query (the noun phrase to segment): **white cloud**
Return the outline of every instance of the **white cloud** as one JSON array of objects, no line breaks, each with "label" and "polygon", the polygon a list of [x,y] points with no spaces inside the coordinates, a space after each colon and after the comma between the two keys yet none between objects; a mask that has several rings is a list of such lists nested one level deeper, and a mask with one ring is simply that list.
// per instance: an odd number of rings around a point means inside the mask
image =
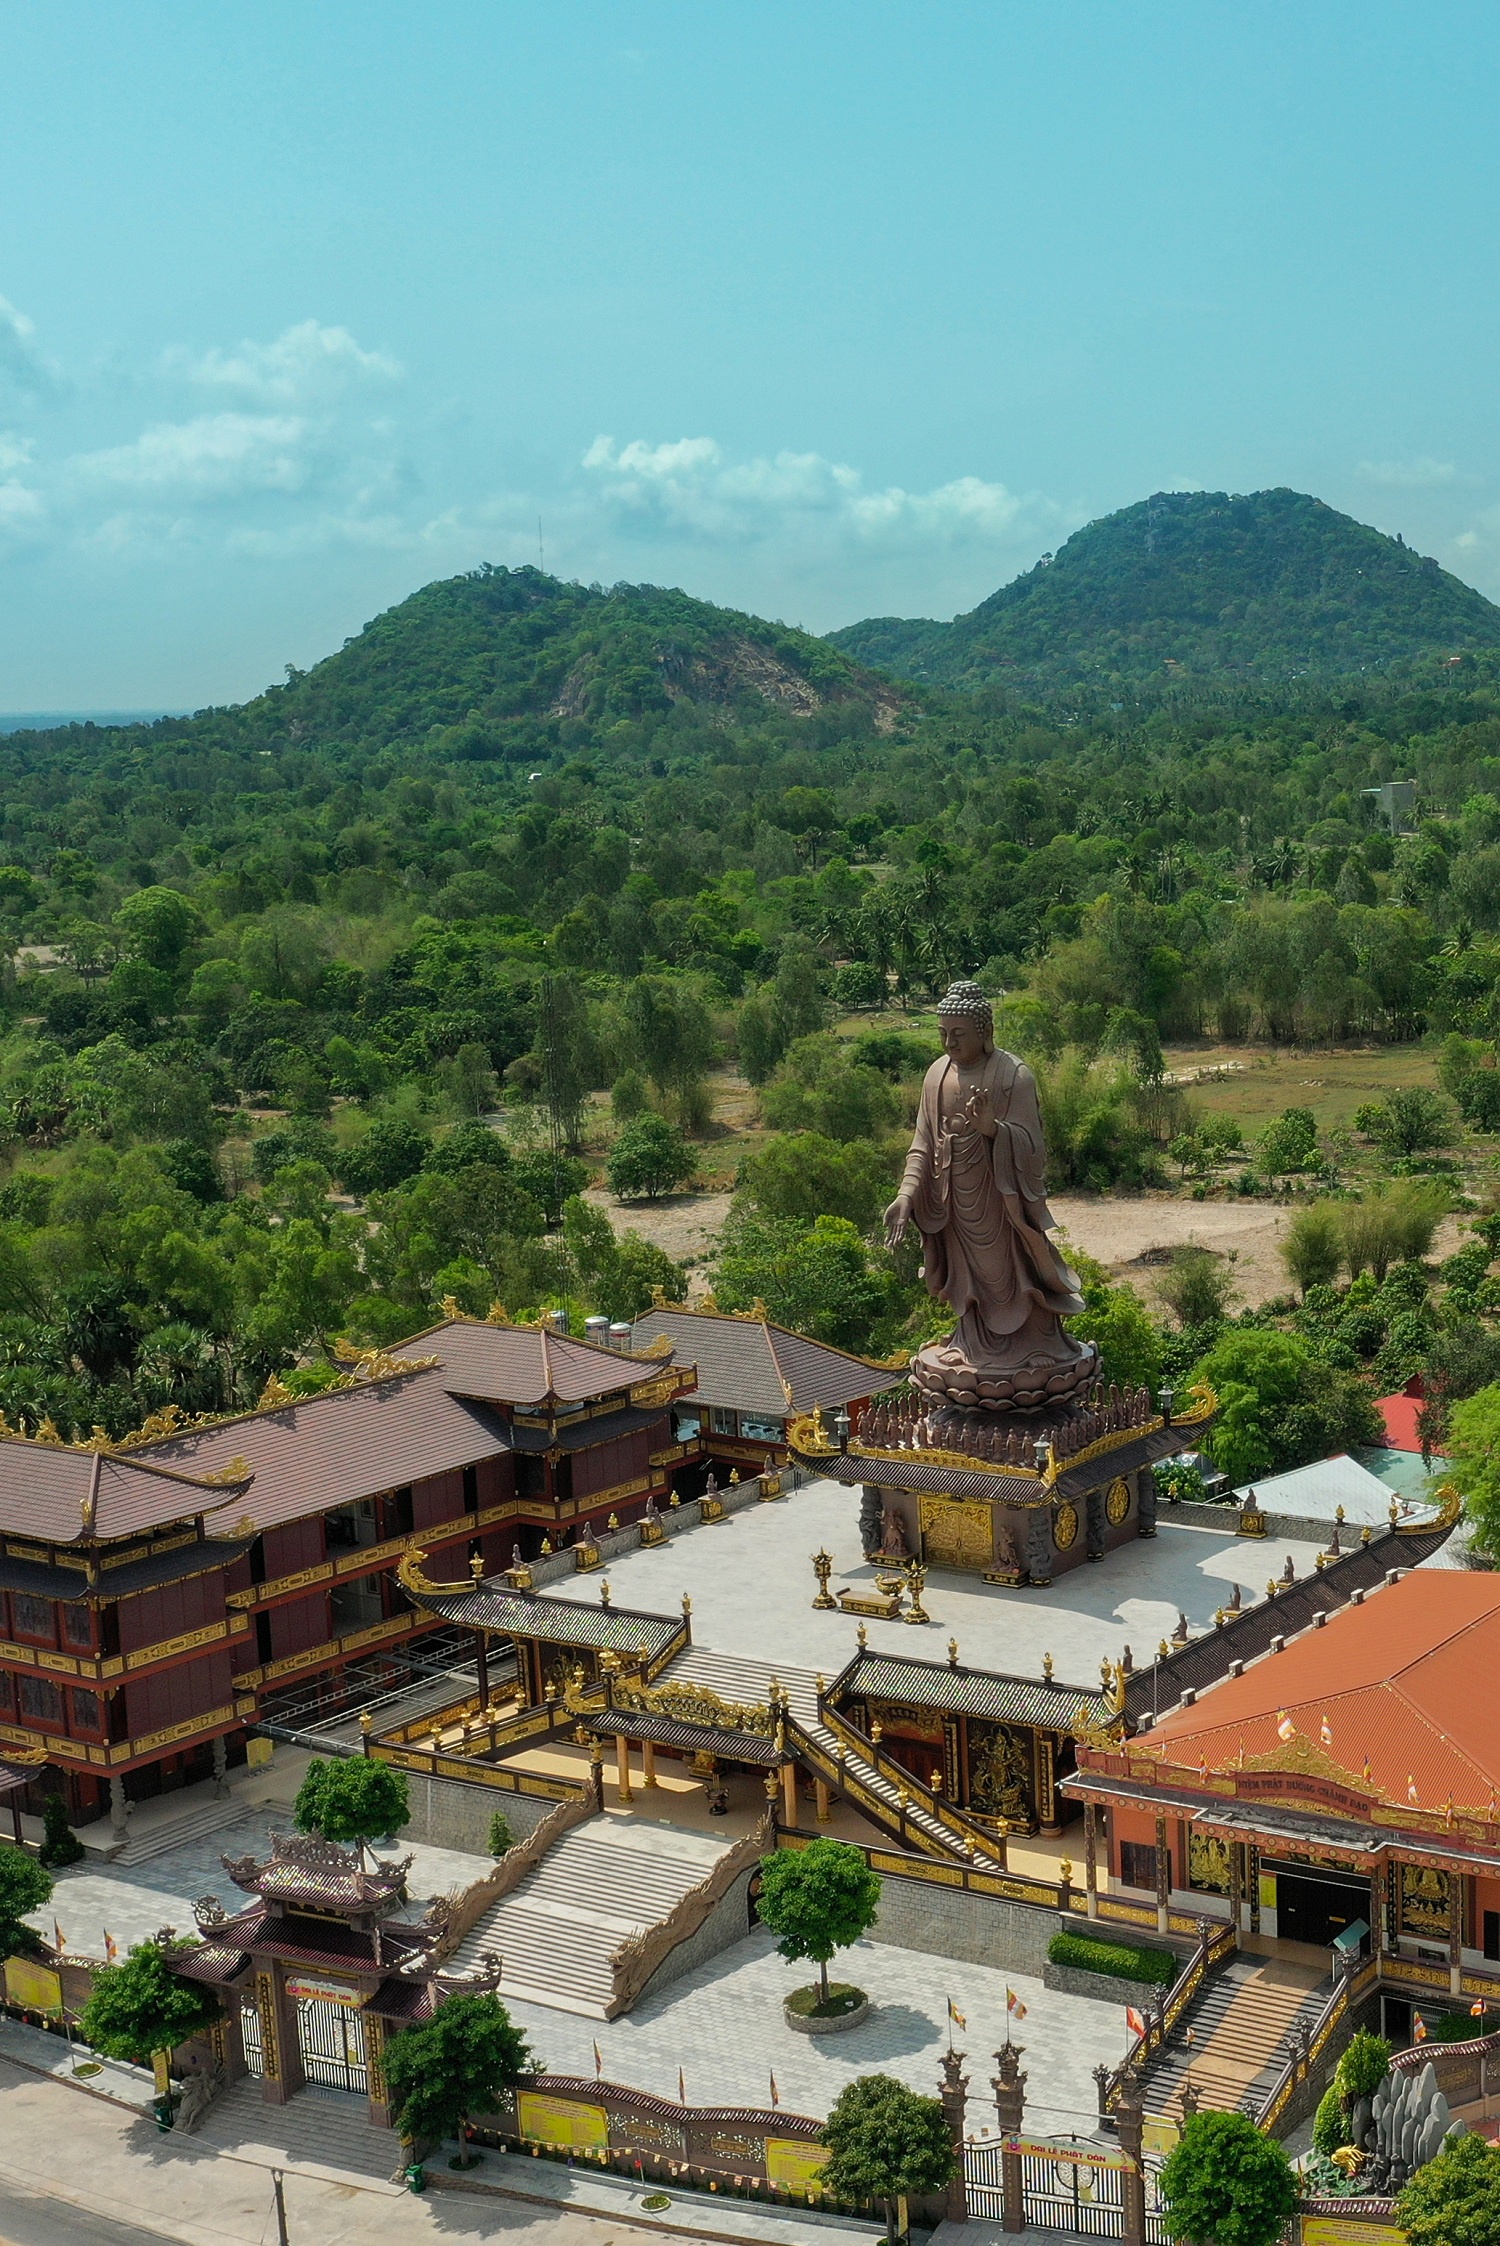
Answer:
[{"label": "white cloud", "polygon": [[1061,521],[1061,511],[1038,495],[1017,495],[1001,484],[965,475],[923,493],[893,486],[867,490],[859,470],[816,453],[790,452],[733,463],[714,439],[694,436],[654,445],[638,439],[622,445],[603,435],[590,445],[581,462],[596,498],[617,525],[643,534],[746,544],[792,536],[869,547],[994,544]]},{"label": "white cloud", "polygon": [[215,348],[195,358],[169,352],[166,363],[169,370],[182,372],[195,385],[238,392],[248,400],[268,405],[331,401],[361,382],[398,380],[403,372],[398,362],[382,350],[365,350],[345,328],[307,320],[289,327],[270,343],[244,342],[228,353]]},{"label": "white cloud", "polygon": [[25,466],[31,461],[34,447],[31,440],[21,436],[14,431],[0,430],[0,474],[8,474],[15,469]]},{"label": "white cloud", "polygon": [[70,465],[74,476],[87,484],[115,486],[152,494],[215,500],[247,492],[296,491],[308,481],[307,424],[296,416],[256,416],[227,412],[183,422],[153,424],[131,443],[75,457]]},{"label": "white cloud", "polygon": [[36,345],[34,322],[0,295],[0,386],[24,397],[49,394],[58,388],[57,372]]},{"label": "white cloud", "polygon": [[1381,462],[1361,461],[1357,472],[1367,480],[1389,488],[1420,489],[1450,484],[1455,480],[1456,470],[1454,465],[1423,455],[1411,459]]}]

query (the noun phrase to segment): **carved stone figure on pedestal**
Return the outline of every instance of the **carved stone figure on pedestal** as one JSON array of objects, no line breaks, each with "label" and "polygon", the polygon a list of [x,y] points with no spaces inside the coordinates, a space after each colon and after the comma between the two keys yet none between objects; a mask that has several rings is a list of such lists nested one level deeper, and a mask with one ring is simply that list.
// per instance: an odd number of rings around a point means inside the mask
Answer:
[{"label": "carved stone figure on pedestal", "polygon": [[912,1360],[912,1379],[933,1402],[993,1412],[1067,1406],[1099,1378],[1098,1348],[1067,1335],[1060,1321],[1083,1310],[1079,1281],[1048,1237],[1055,1225],[1044,1192],[1045,1149],[1035,1078],[1020,1058],[994,1048],[992,1010],[976,983],[952,983],[938,1010],[944,1054],[927,1072],[902,1184],[885,1217],[887,1242],[895,1248],[913,1223],[923,1237],[925,1284],[953,1307],[958,1321],[951,1335],[922,1349]]}]

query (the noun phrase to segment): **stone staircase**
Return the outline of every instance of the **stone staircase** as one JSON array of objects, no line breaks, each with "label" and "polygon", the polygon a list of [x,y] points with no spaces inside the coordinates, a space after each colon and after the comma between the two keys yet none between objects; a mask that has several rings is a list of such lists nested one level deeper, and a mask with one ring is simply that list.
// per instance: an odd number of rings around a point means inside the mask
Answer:
[{"label": "stone staircase", "polygon": [[179,1811],[154,1816],[137,1830],[133,1822],[126,1843],[110,1857],[115,1866],[131,1867],[152,1861],[263,1813],[262,1806],[233,1792],[215,1799],[209,1785],[186,1790],[184,1797],[191,1805]]},{"label": "stone staircase", "polygon": [[402,2147],[394,2132],[371,2125],[366,2097],[309,2085],[283,2106],[266,2103],[258,2078],[236,2081],[211,2105],[195,2135],[167,2140],[170,2145],[195,2146],[231,2159],[356,2186],[361,2191],[400,2196],[405,2188],[399,2181]]},{"label": "stone staircase", "polygon": [[1332,1981],[1311,1969],[1286,1962],[1238,1955],[1209,1978],[1163,2048],[1150,2061],[1143,2085],[1147,2114],[1180,2118],[1183,2084],[1190,2078],[1203,2110],[1259,2110],[1260,2099],[1289,2054],[1293,2033],[1316,2017],[1332,1992]]},{"label": "stone staircase", "polygon": [[[906,1787],[819,1720],[816,1672],[717,1653],[708,1648],[690,1647],[671,1664],[659,1682],[688,1683],[708,1688],[728,1702],[765,1703],[773,1681],[782,1687],[793,1722],[815,1751],[839,1766],[851,1782],[848,1795],[863,1815],[884,1826],[901,1847],[912,1847],[911,1833],[920,1832],[940,1854],[970,1863],[980,1871],[1002,1872],[1000,1860],[977,1843],[971,1856],[960,1848],[951,1829],[925,1807],[914,1793],[915,1779]],[[903,1813],[901,1791],[908,1791],[908,1802]]]},{"label": "stone staircase", "polygon": [[716,1838],[613,1814],[593,1816],[557,1841],[513,1893],[494,1903],[459,1945],[447,1969],[460,1974],[478,1969],[485,1955],[498,1953],[503,1963],[500,1998],[605,2019],[615,1986],[609,1960],[627,1939],[658,1925],[687,1893],[709,1875],[730,1844]]}]

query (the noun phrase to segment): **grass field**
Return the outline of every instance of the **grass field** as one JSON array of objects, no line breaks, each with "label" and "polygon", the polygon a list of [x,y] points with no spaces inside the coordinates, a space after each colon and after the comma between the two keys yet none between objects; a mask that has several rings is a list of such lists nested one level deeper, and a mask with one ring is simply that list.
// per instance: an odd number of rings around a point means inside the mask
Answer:
[{"label": "grass field", "polygon": [[1202,1046],[1169,1048],[1166,1056],[1169,1072],[1180,1078],[1202,1071],[1224,1070],[1221,1078],[1187,1085],[1191,1099],[1209,1113],[1234,1115],[1250,1138],[1289,1106],[1310,1108],[1320,1130],[1349,1125],[1357,1107],[1382,1098],[1395,1088],[1436,1085],[1436,1051],[1431,1045],[1416,1043],[1398,1046],[1305,1051],[1244,1046]]}]

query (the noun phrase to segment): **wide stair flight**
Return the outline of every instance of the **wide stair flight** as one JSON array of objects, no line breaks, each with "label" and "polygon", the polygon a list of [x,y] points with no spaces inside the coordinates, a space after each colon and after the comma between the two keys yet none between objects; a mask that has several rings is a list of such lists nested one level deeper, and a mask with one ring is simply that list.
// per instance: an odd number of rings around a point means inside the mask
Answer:
[{"label": "wide stair flight", "polygon": [[1180,2119],[1183,2085],[1190,2077],[1201,2109],[1224,2111],[1258,2109],[1261,2098],[1289,2054],[1292,2034],[1316,2018],[1332,1991],[1332,1981],[1313,1970],[1287,1962],[1238,1955],[1208,1980],[1163,2049],[1152,2057],[1143,2083],[1146,2113]]}]

